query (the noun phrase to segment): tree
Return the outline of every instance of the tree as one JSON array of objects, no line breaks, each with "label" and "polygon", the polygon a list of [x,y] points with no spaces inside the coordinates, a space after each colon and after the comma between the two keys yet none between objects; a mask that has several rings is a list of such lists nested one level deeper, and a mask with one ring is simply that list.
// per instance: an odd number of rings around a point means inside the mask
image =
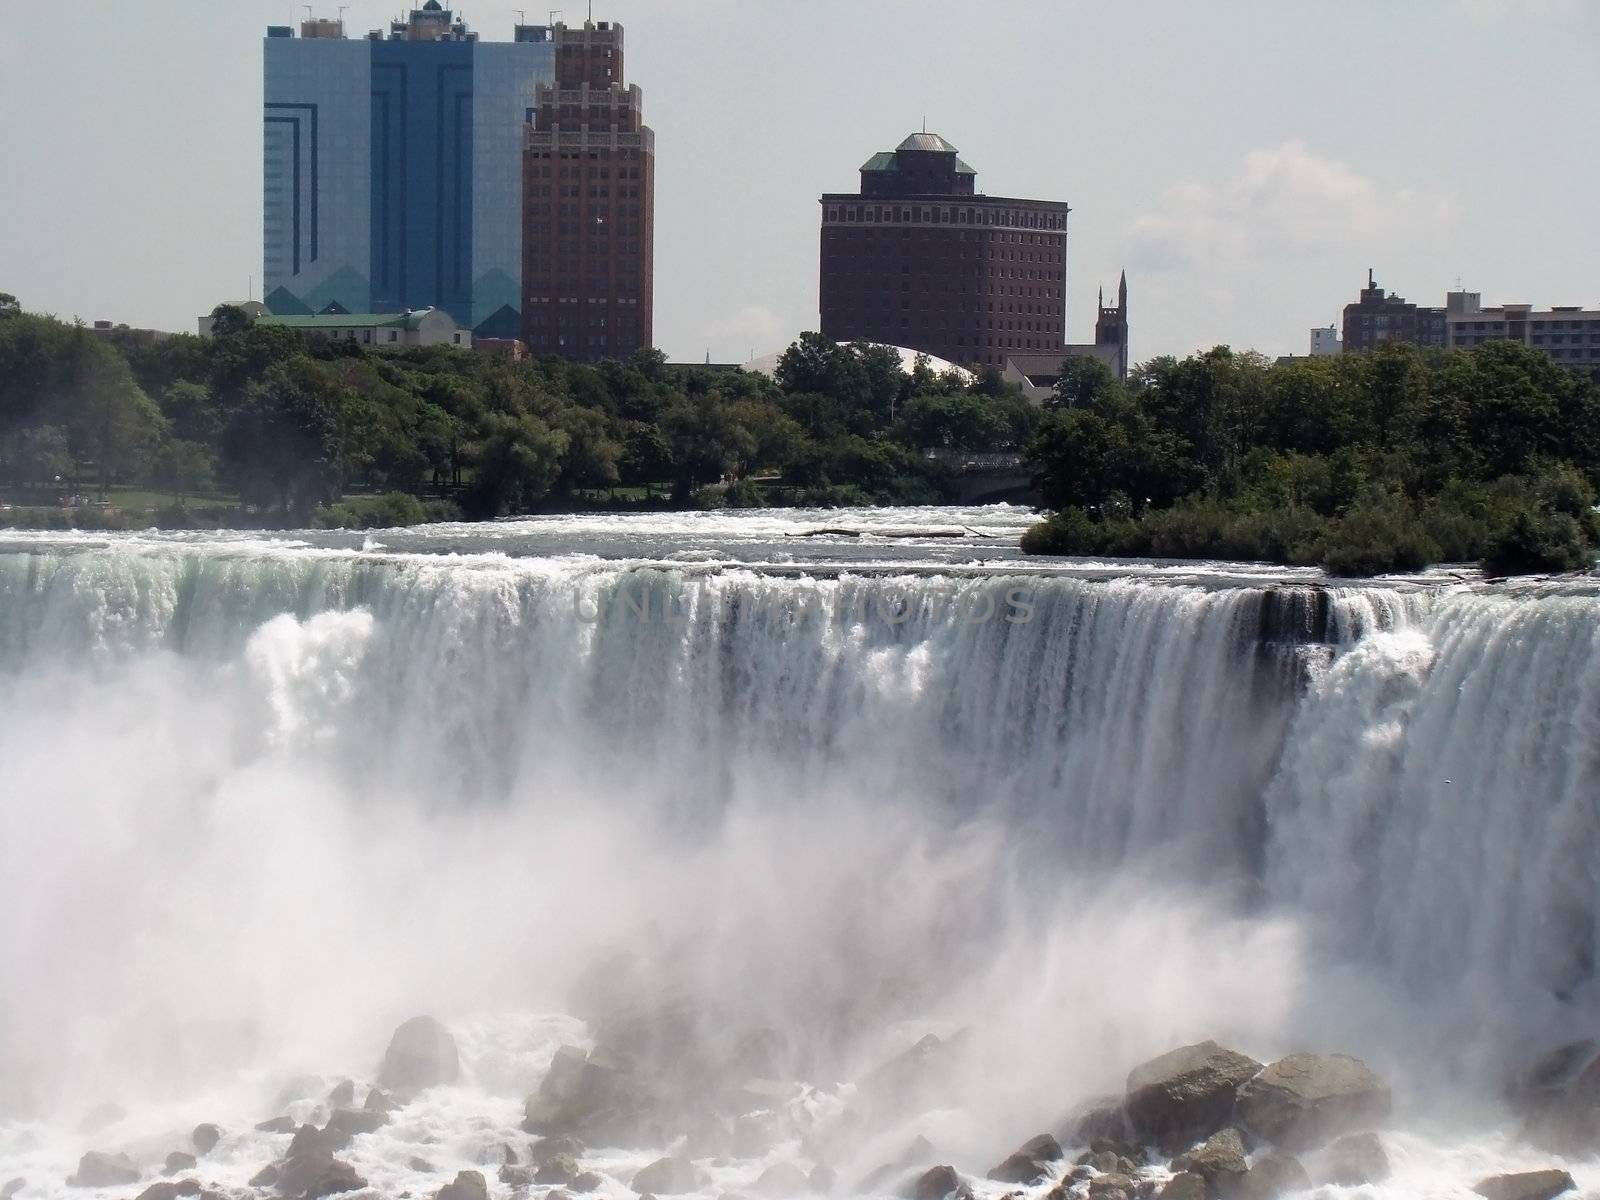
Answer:
[{"label": "tree", "polygon": [[305,520],[318,503],[337,499],[339,474],[339,400],[336,388],[314,363],[303,358],[271,366],[261,380],[247,387],[243,405],[232,421],[227,438],[227,463],[245,502],[265,506],[276,504],[283,515]]},{"label": "tree", "polygon": [[20,303],[15,295],[0,291],[0,317],[3,317],[20,314],[21,310]]},{"label": "tree", "polygon": [[210,315],[212,323],[211,332],[213,337],[224,337],[243,332],[251,327],[253,321],[249,314],[241,307],[229,304],[220,304],[213,309]]},{"label": "tree", "polygon": [[192,441],[173,439],[165,442],[156,450],[152,460],[151,477],[160,487],[177,493],[180,503],[191,493],[207,490],[214,485],[215,456],[205,445]]},{"label": "tree", "polygon": [[1098,358],[1083,356],[1073,356],[1063,361],[1051,404],[1066,407],[1089,407],[1094,405],[1119,383],[1116,376],[1105,362]]},{"label": "tree", "polygon": [[479,517],[497,517],[510,513],[531,511],[550,491],[560,473],[561,461],[568,447],[568,434],[552,428],[537,416],[497,412],[486,415],[481,439],[472,447],[471,456],[476,472],[467,496],[472,512]]},{"label": "tree", "polygon": [[756,453],[757,441],[738,420],[734,407],[718,392],[696,397],[683,397],[671,403],[663,413],[660,424],[669,445],[676,470],[676,497],[684,501],[697,487],[721,481],[723,477],[734,473]]}]

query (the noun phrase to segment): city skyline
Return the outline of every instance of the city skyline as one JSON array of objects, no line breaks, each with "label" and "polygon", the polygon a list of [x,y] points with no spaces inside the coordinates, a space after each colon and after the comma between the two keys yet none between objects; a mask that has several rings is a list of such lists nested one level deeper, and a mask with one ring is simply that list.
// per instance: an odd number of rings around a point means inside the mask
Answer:
[{"label": "city skyline", "polygon": [[[1097,292],[1126,266],[1140,301],[1134,360],[1225,342],[1270,353],[1301,352],[1308,327],[1330,323],[1371,267],[1402,294],[1433,297],[1460,282],[1490,304],[1596,305],[1600,234],[1574,197],[1593,193],[1600,167],[1563,151],[1583,143],[1595,106],[1571,102],[1592,90],[1600,10],[1557,0],[1432,0],[1405,8],[1357,0],[1330,19],[1318,8],[1223,2],[1200,14],[1157,0],[1132,13],[994,0],[981,8],[891,0],[867,6],[690,0],[666,12],[635,0],[616,0],[593,14],[628,26],[632,75],[650,92],[664,155],[657,197],[657,344],[674,359],[736,361],[774,350],[818,323],[816,195],[849,189],[858,162],[923,122],[981,164],[991,194],[1060,197],[1073,203],[1066,341],[1091,337]],[[248,1],[223,7],[164,0],[116,9],[64,0],[41,22],[0,32],[0,98],[31,117],[0,136],[20,185],[0,241],[0,285],[32,309],[182,330],[215,301],[262,293],[259,100],[261,30],[305,16],[304,7]],[[1532,96],[1508,107],[1501,89],[1509,46],[1542,62]],[[519,17],[506,4],[478,2],[465,15],[485,39],[506,40]],[[966,61],[1009,64],[991,78],[928,66],[957,45]],[[355,31],[387,25],[392,6],[355,3],[344,14]],[[873,51],[889,37],[901,50],[888,61]]]}]

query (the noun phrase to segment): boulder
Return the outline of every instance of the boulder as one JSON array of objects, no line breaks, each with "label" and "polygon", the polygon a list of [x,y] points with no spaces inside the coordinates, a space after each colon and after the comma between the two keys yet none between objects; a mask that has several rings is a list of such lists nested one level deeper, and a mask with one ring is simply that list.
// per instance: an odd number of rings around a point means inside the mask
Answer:
[{"label": "boulder", "polygon": [[197,1166],[196,1156],[182,1151],[175,1151],[168,1154],[164,1163],[163,1174],[168,1175],[174,1175]]},{"label": "boulder", "polygon": [[856,1185],[855,1193],[865,1194],[881,1190],[883,1185],[893,1177],[921,1167],[934,1156],[934,1148],[925,1136],[918,1134],[895,1161],[883,1164],[869,1173]]},{"label": "boulder", "polygon": [[154,1183],[138,1194],[135,1200],[175,1200],[181,1196],[199,1196],[202,1190],[199,1182],[193,1178],[176,1181],[165,1181]]},{"label": "boulder", "polygon": [[76,1173],[67,1180],[68,1186],[92,1188],[117,1186],[135,1183],[139,1180],[141,1172],[135,1163],[125,1154],[91,1151],[82,1155]]},{"label": "boulder", "polygon": [[681,1156],[661,1158],[642,1168],[634,1175],[631,1185],[634,1192],[664,1195],[680,1194],[698,1190],[703,1184],[703,1178],[690,1160]]},{"label": "boulder", "polygon": [[310,1124],[304,1124],[297,1129],[288,1147],[285,1156],[288,1160],[320,1154],[331,1155],[334,1149],[333,1136]]},{"label": "boulder", "polygon": [[1546,1169],[1537,1171],[1499,1175],[1479,1181],[1471,1190],[1488,1200],[1553,1200],[1576,1186],[1568,1171],[1557,1169]]},{"label": "boulder", "polygon": [[548,1185],[565,1185],[570,1183],[582,1173],[579,1163],[572,1155],[564,1153],[555,1153],[544,1158],[539,1162],[534,1178],[534,1183]]},{"label": "boulder", "polygon": [[1243,1125],[1249,1132],[1281,1147],[1297,1151],[1314,1150],[1342,1134],[1388,1117],[1391,1101],[1389,1086],[1360,1060],[1341,1054],[1292,1054],[1271,1064],[1238,1090],[1238,1102]]},{"label": "boulder", "polygon": [[386,1113],[367,1109],[342,1108],[333,1112],[323,1130],[328,1148],[332,1150],[344,1149],[356,1136],[375,1132],[391,1119]]},{"label": "boulder", "polygon": [[413,1091],[456,1082],[460,1073],[459,1054],[455,1039],[440,1022],[430,1016],[419,1016],[406,1021],[393,1034],[378,1075],[379,1085],[386,1089]]},{"label": "boulder", "polygon": [[1160,1200],[1210,1200],[1211,1193],[1205,1179],[1199,1175],[1189,1172],[1183,1172],[1173,1176],[1161,1189],[1159,1193]]},{"label": "boulder", "polygon": [[0,1200],[9,1200],[26,1186],[27,1180],[21,1177],[17,1177],[10,1180],[0,1187]]},{"label": "boulder", "polygon": [[1333,1142],[1324,1153],[1321,1169],[1318,1173],[1319,1182],[1345,1186],[1359,1186],[1381,1182],[1389,1176],[1391,1168],[1388,1157],[1380,1140],[1375,1133],[1365,1132],[1342,1136]]},{"label": "boulder", "polygon": [[593,1171],[583,1171],[567,1185],[573,1193],[586,1194],[594,1192],[604,1186],[605,1182],[604,1177]]},{"label": "boulder", "polygon": [[353,1080],[345,1079],[336,1085],[326,1096],[326,1102],[332,1108],[346,1108],[354,1106],[355,1085]]},{"label": "boulder", "polygon": [[408,1160],[407,1164],[408,1168],[414,1171],[422,1173],[433,1173],[436,1169],[434,1165],[427,1160],[420,1157],[413,1157]]},{"label": "boulder", "polygon": [[1510,1088],[1510,1103],[1524,1120],[1523,1134],[1528,1140],[1557,1152],[1586,1155],[1600,1149],[1600,1044],[1590,1041],[1569,1043],[1543,1056]]},{"label": "boulder", "polygon": [[1104,1097],[1081,1105],[1068,1116],[1063,1126],[1068,1145],[1086,1145],[1101,1139],[1125,1140],[1128,1136],[1129,1129],[1121,1097]]},{"label": "boulder", "polygon": [[988,1178],[996,1181],[1031,1185],[1041,1182],[1053,1173],[1053,1164],[1064,1158],[1064,1151],[1054,1136],[1047,1133],[1031,1139],[988,1173]]},{"label": "boulder", "polygon": [[1277,1200],[1292,1193],[1309,1189],[1311,1185],[1310,1177],[1299,1160],[1290,1155],[1274,1151],[1260,1157],[1239,1182],[1232,1194],[1233,1200]]},{"label": "boulder", "polygon": [[516,1191],[524,1191],[534,1186],[535,1167],[506,1163],[501,1165],[497,1173],[497,1177],[500,1182]]},{"label": "boulder", "polygon": [[443,1186],[436,1194],[436,1200],[488,1200],[488,1191],[485,1178],[480,1172],[473,1170],[465,1170],[457,1173],[453,1181]]},{"label": "boulder", "polygon": [[582,1158],[585,1148],[583,1143],[578,1139],[569,1135],[561,1135],[541,1138],[530,1147],[530,1156],[533,1162],[539,1163],[558,1155],[567,1155],[574,1159]]},{"label": "boulder", "polygon": [[[322,1197],[361,1190],[367,1187],[367,1183],[349,1163],[330,1157],[320,1163],[315,1171],[310,1173],[304,1188],[300,1193],[304,1200],[318,1200]],[[279,1190],[284,1190],[280,1179]]]},{"label": "boulder", "polygon": [[652,1084],[623,1061],[597,1051],[587,1055],[576,1047],[563,1047],[559,1049],[537,1092],[526,1100],[523,1129],[530,1133],[578,1135],[598,1143],[629,1145],[647,1142],[663,1134],[656,1117],[662,1106]]},{"label": "boulder", "polygon": [[277,1163],[269,1163],[248,1180],[249,1186],[257,1188],[263,1188],[275,1185],[280,1177],[280,1169]]},{"label": "boulder", "polygon": [[378,1087],[372,1087],[369,1091],[365,1099],[363,1107],[370,1111],[385,1113],[390,1113],[401,1110],[402,1105]]},{"label": "boulder", "polygon": [[1184,1172],[1199,1175],[1215,1193],[1221,1195],[1230,1194],[1247,1172],[1248,1164],[1243,1137],[1237,1128],[1230,1127],[1214,1134],[1201,1146],[1173,1160],[1172,1169],[1176,1172]]},{"label": "boulder", "polygon": [[222,1131],[218,1125],[209,1122],[197,1125],[191,1133],[191,1141],[197,1153],[202,1156],[210,1153],[220,1141],[222,1136]]},{"label": "boulder", "polygon": [[1101,1175],[1089,1181],[1087,1195],[1094,1200],[1131,1200],[1135,1187],[1135,1182],[1130,1176],[1118,1173]]},{"label": "boulder", "polygon": [[259,1123],[253,1127],[257,1131],[271,1133],[293,1133],[296,1129],[296,1124],[292,1117],[285,1114]]},{"label": "boulder", "polygon": [[753,1189],[757,1195],[778,1200],[804,1195],[810,1191],[810,1182],[806,1172],[792,1163],[782,1162],[768,1167],[755,1182]]},{"label": "boulder", "polygon": [[1168,1052],[1135,1068],[1128,1077],[1123,1107],[1133,1131],[1168,1144],[1193,1137],[1205,1137],[1230,1123],[1238,1089],[1261,1070],[1260,1062],[1208,1040]]},{"label": "boulder", "polygon": [[941,1165],[930,1168],[917,1177],[913,1183],[902,1193],[906,1200],[943,1200],[961,1189],[961,1180],[952,1166]]}]

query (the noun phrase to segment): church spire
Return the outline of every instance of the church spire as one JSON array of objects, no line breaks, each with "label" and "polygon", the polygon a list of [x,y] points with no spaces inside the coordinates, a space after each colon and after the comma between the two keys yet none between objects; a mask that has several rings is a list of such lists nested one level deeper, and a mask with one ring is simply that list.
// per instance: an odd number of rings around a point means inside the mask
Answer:
[{"label": "church spire", "polygon": [[1119,310],[1125,314],[1127,306],[1127,289],[1126,272],[1124,268],[1121,274],[1119,285],[1118,300],[1118,304]]}]

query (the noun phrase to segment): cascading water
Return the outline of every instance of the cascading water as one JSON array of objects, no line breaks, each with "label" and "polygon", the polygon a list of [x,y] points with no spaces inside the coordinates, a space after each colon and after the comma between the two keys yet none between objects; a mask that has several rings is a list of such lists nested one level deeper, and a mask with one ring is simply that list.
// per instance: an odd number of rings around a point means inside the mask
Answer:
[{"label": "cascading water", "polygon": [[[1131,568],[1041,571],[1001,543],[979,564],[933,542],[782,544],[807,519],[748,516],[630,525],[620,544],[540,523],[384,536],[385,547],[205,536],[17,539],[0,549],[0,1114],[0,1178],[27,1177],[23,1200],[57,1193],[78,1152],[108,1139],[151,1150],[202,1118],[247,1131],[297,1071],[368,1077],[393,1025],[420,1010],[443,1016],[460,1036],[469,1076],[372,1149],[364,1170],[384,1194],[437,1188],[402,1166],[420,1143],[439,1169],[493,1162],[558,1042],[586,1037],[573,1014],[595,995],[685,994],[790,1037],[793,1070],[820,1082],[851,1078],[928,1029],[970,1028],[975,1051],[948,1099],[854,1150],[866,1165],[898,1136],[925,1131],[947,1156],[977,1168],[1171,1044],[1213,1036],[1267,1056],[1296,1047],[1357,1052],[1394,1078],[1404,1126],[1392,1195],[1451,1195],[1486,1163],[1519,1161],[1492,1102],[1498,1071],[1563,1036],[1595,1033],[1600,693],[1600,597],[1579,587],[1337,586]],[[217,1178],[239,1185],[271,1154],[245,1135],[224,1144]],[[82,1113],[109,1101],[127,1110],[105,1135],[76,1132]],[[710,1194],[750,1186],[735,1162]]]}]

